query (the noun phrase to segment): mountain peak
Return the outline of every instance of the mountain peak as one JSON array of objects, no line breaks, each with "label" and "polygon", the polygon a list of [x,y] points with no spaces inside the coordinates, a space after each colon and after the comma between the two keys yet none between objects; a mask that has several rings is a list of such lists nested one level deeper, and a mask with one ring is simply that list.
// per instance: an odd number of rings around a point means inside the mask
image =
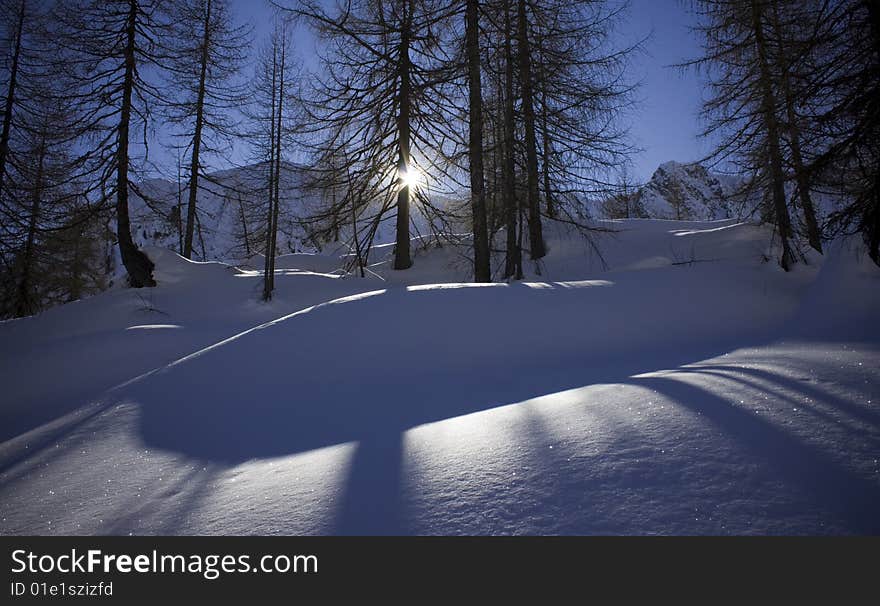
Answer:
[{"label": "mountain peak", "polygon": [[659,165],[649,181],[637,191],[639,209],[646,217],[681,220],[714,220],[735,217],[736,213],[729,202],[736,184],[731,180],[721,179],[697,162],[685,163],[677,161],[668,161]]}]

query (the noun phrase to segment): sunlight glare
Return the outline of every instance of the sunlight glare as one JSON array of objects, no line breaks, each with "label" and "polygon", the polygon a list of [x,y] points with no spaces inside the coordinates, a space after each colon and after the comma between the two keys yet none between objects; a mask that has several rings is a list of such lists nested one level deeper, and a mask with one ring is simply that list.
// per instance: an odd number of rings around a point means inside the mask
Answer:
[{"label": "sunlight glare", "polygon": [[404,187],[408,187],[411,189],[415,189],[422,186],[424,182],[424,176],[418,168],[414,166],[410,166],[407,170],[399,170],[398,175],[400,184]]}]

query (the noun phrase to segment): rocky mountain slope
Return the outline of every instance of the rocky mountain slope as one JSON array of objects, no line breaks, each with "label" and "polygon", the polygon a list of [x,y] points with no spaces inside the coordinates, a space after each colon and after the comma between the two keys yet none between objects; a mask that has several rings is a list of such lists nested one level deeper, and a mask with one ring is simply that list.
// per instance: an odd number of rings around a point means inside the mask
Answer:
[{"label": "rocky mountain slope", "polygon": [[745,213],[742,197],[737,195],[743,183],[742,178],[712,173],[700,164],[691,164],[669,161],[660,165],[646,183],[631,191],[625,191],[603,202],[601,212],[605,218],[650,218],[676,220],[713,220],[742,217]]}]

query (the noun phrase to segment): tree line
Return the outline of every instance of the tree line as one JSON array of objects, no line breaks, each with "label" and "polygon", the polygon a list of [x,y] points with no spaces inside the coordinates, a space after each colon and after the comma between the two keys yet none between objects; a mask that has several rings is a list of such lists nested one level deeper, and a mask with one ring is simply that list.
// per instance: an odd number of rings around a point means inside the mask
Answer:
[{"label": "tree line", "polygon": [[[624,82],[623,72],[633,47],[614,48],[610,36],[624,8],[597,1],[459,0],[444,3],[436,0],[357,0],[331,5],[315,0],[304,0],[288,8],[291,15],[312,27],[321,42],[320,68],[301,97],[306,126],[299,135],[308,151],[314,186],[336,194],[326,208],[311,218],[328,235],[347,227],[354,241],[358,264],[366,263],[379,223],[391,215],[396,223],[393,268],[402,271],[412,265],[410,218],[413,204],[445,226],[458,218],[468,226],[474,281],[522,277],[522,255],[539,264],[547,252],[542,223],[548,219],[565,220],[584,228],[587,197],[607,187],[607,170],[623,163],[629,150],[620,118],[631,102],[632,87]],[[432,185],[468,201],[462,208],[438,208],[427,194]]]},{"label": "tree line", "polygon": [[[590,205],[616,191],[612,176],[631,155],[623,117],[634,101],[627,69],[638,44],[619,44],[626,4],[596,0],[288,0],[276,2],[275,26],[252,60],[253,31],[235,20],[230,0],[2,0],[4,113],[0,143],[0,272],[3,276],[2,315],[28,315],[51,303],[73,299],[106,287],[108,269],[118,256],[131,287],[154,286],[153,263],[131,236],[130,195],[152,202],[138,186],[153,167],[150,147],[160,129],[179,158],[179,185],[174,217],[182,256],[192,258],[200,232],[199,192],[219,189],[239,202],[247,251],[265,254],[263,299],[271,299],[287,158],[295,153],[306,165],[304,188],[319,194],[319,202],[298,220],[315,243],[347,239],[352,266],[364,274],[381,223],[394,222],[393,269],[406,271],[413,263],[412,218],[415,207],[445,237],[467,245],[476,282],[522,278],[524,258],[540,272],[548,224],[562,223],[589,232]],[[689,64],[703,70],[711,93],[703,108],[707,134],[719,143],[711,159],[735,165],[761,195],[760,216],[775,225],[783,269],[803,258],[801,241],[821,252],[824,240],[840,232],[860,232],[872,259],[879,264],[878,82],[880,71],[880,0],[693,0],[706,54]],[[243,140],[261,172],[259,183],[220,184],[207,169]],[[305,77],[296,59],[294,35],[308,26],[318,39],[317,71]],[[819,191],[841,198],[831,215],[821,217],[812,198]]]},{"label": "tree line", "polygon": [[[707,124],[705,134],[718,138],[712,159],[731,162],[742,173],[750,176],[750,187],[761,195],[760,216],[776,226],[780,265],[787,270],[804,258],[801,241],[821,254],[824,240],[842,233],[861,234],[870,258],[880,266],[880,0],[698,0],[692,4],[700,19],[699,31],[704,43],[704,56],[690,64],[705,72],[711,91],[702,111]],[[814,197],[819,194],[840,199],[824,219],[818,214]]]},{"label": "tree line", "polygon": [[[136,245],[131,233],[129,199],[150,167],[151,134],[160,122],[168,126],[172,140],[188,157],[186,209],[176,209],[183,217],[181,254],[192,256],[196,198],[204,175],[204,156],[215,151],[236,132],[229,118],[244,99],[245,87],[236,83],[250,43],[248,27],[234,25],[227,0],[172,1],[142,0],[122,1],[80,0],[53,2],[34,0],[4,0],[2,10],[9,60],[5,65],[3,129],[0,144],[0,201],[3,215],[0,254],[5,287],[2,300],[4,315],[28,315],[53,302],[68,300],[104,288],[116,255],[113,250],[87,251],[108,242],[116,247],[131,287],[155,286],[153,262]],[[78,235],[73,244],[61,245],[57,239]],[[82,257],[79,264],[70,258],[70,248]],[[58,276],[57,283],[47,284],[46,276]]]}]

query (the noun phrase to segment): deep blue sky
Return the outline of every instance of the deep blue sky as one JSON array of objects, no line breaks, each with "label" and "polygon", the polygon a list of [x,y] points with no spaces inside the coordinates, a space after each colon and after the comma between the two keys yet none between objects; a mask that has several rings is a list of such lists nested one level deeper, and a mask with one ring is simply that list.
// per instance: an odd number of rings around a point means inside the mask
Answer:
[{"label": "deep blue sky", "polygon": [[[632,114],[631,130],[632,142],[644,150],[634,157],[633,177],[638,180],[647,180],[659,164],[669,160],[696,161],[706,153],[706,145],[696,138],[700,127],[697,114],[701,100],[701,85],[692,70],[684,73],[670,66],[700,55],[699,39],[688,28],[694,21],[681,0],[630,0],[629,16],[619,25],[621,45],[651,35],[644,47],[644,51],[633,58],[629,79],[643,84],[638,92],[639,105]],[[236,0],[236,11],[241,19],[251,21],[255,27],[255,47],[259,48],[271,30],[272,12],[268,0]],[[297,36],[297,46],[307,66],[313,53],[314,41],[307,32],[300,30]]]},{"label": "deep blue sky", "polygon": [[669,66],[698,57],[701,53],[700,42],[696,34],[688,29],[696,22],[681,0],[631,0],[630,17],[622,27],[628,36],[652,35],[645,45],[645,53],[633,60],[634,77],[643,83],[638,95],[641,101],[632,124],[633,143],[644,149],[634,160],[634,172],[638,178],[647,179],[659,164],[670,159],[686,162],[698,160],[707,153],[707,145],[697,137],[700,127],[698,115],[703,87],[692,69],[684,71]]}]

